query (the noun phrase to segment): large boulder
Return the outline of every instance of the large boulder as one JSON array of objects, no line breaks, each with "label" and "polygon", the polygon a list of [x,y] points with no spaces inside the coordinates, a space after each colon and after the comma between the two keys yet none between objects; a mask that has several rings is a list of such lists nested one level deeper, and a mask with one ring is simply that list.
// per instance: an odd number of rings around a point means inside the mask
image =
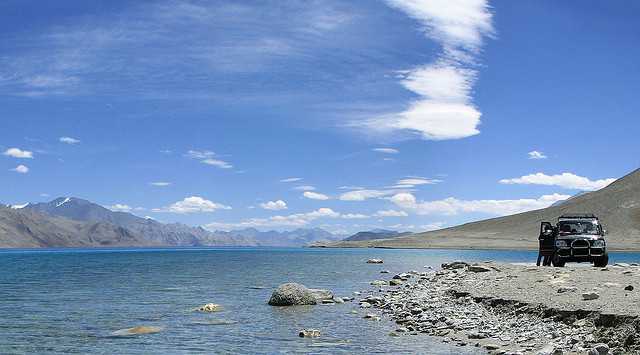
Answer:
[{"label": "large boulder", "polygon": [[315,305],[325,300],[329,300],[333,299],[333,295],[331,291],[320,289],[310,289],[298,283],[286,283],[281,285],[273,291],[272,295],[268,302],[269,305],[276,306],[308,305]]}]

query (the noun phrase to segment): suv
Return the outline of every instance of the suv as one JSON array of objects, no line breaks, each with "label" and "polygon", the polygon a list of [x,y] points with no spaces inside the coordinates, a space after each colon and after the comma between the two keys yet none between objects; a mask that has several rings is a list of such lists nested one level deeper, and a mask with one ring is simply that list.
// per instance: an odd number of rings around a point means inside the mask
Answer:
[{"label": "suv", "polygon": [[566,214],[559,217],[556,225],[554,226],[549,222],[541,222],[540,238],[541,252],[544,245],[548,246],[547,251],[551,252],[551,261],[555,267],[563,267],[566,262],[589,262],[598,267],[605,267],[608,263],[608,257],[605,238],[606,231],[595,215],[591,214]]}]

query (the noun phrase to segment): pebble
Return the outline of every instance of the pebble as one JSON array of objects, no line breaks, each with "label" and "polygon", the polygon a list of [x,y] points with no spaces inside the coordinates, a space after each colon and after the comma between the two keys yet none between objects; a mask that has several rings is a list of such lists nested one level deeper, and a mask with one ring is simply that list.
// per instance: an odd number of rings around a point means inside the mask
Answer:
[{"label": "pebble", "polygon": [[488,267],[479,265],[469,265],[468,268],[469,271],[478,273],[481,272],[487,272],[492,271],[492,269]]},{"label": "pebble", "polygon": [[557,293],[564,293],[571,292],[575,292],[577,291],[577,287],[559,287],[557,291]]},{"label": "pebble", "polygon": [[315,338],[320,337],[320,330],[314,329],[303,329],[299,331],[299,337],[308,338]]},{"label": "pebble", "polygon": [[211,303],[208,303],[198,308],[197,310],[203,312],[217,312],[222,310],[222,308],[220,305]]}]

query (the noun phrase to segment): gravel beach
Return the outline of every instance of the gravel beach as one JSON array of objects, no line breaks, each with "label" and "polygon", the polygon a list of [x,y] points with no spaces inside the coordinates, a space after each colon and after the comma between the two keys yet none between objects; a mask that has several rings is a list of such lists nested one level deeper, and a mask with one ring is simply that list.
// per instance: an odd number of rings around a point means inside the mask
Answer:
[{"label": "gravel beach", "polygon": [[487,262],[472,264],[460,261],[444,264],[439,271],[412,271],[394,276],[389,280],[375,280],[371,290],[361,293],[360,308],[367,308],[365,319],[391,318],[399,326],[391,336],[409,336],[421,333],[441,337],[442,341],[461,346],[477,347],[494,354],[640,354],[640,341],[638,337],[640,309],[640,267],[636,264],[617,264],[603,268],[579,265],[557,268]]}]

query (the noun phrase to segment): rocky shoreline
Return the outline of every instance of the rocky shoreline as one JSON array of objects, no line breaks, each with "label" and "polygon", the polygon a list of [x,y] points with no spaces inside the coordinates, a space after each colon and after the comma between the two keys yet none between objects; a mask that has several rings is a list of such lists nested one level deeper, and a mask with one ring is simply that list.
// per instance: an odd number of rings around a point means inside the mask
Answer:
[{"label": "rocky shoreline", "polygon": [[460,261],[444,264],[441,270],[424,272],[414,271],[396,275],[390,280],[376,280],[371,283],[374,288],[360,293],[360,307],[366,309],[364,317],[370,320],[389,318],[399,325],[391,336],[406,336],[422,334],[441,337],[442,341],[463,347],[472,346],[496,354],[640,354],[640,297],[637,286],[640,282],[640,265],[618,264],[604,268],[573,266],[562,268],[540,267],[487,262],[470,264]]}]

